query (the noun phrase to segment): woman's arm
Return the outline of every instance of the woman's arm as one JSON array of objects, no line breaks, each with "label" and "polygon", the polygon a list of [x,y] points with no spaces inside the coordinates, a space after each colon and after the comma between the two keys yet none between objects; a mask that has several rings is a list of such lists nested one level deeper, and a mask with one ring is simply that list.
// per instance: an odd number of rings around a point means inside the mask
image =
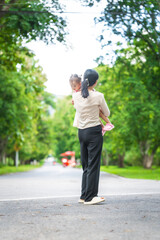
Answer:
[{"label": "woman's arm", "polygon": [[108,117],[110,115],[110,111],[104,98],[104,96],[102,93],[101,97],[100,106],[101,110],[106,117]]}]

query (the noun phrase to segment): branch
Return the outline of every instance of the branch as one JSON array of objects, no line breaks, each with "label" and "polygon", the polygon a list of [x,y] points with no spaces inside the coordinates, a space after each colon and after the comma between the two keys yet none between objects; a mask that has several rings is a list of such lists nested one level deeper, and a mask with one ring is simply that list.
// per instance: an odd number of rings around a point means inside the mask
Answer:
[{"label": "branch", "polygon": [[3,7],[3,5],[5,2],[5,0],[1,0],[0,9],[1,11]]},{"label": "branch", "polygon": [[147,43],[151,50],[153,51],[155,56],[156,56],[156,58],[160,63],[160,58],[156,51],[155,50],[153,46],[149,40],[148,36],[147,39],[144,34],[143,36],[143,34],[139,32],[140,36],[142,39],[143,40]]},{"label": "branch", "polygon": [[0,18],[2,18],[6,13],[7,15],[8,10],[13,6],[11,5],[17,2],[17,0],[11,0],[9,4],[5,4],[5,0],[2,0],[2,4],[1,2],[2,5],[0,5]]}]

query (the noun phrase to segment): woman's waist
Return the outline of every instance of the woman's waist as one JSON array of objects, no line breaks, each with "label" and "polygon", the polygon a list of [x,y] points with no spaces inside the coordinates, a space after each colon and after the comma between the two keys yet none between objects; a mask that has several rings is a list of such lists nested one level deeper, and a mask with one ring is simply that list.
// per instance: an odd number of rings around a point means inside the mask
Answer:
[{"label": "woman's waist", "polygon": [[92,129],[90,130],[97,129],[102,129],[101,125],[97,125],[95,126],[84,128],[78,128],[78,130],[82,131],[80,130],[84,131],[82,130]]},{"label": "woman's waist", "polygon": [[78,127],[79,129],[83,129],[99,126],[100,125],[101,127],[100,122],[100,120],[98,119],[97,121],[93,120],[95,121],[90,120],[92,121],[80,121],[80,119],[78,123]]}]

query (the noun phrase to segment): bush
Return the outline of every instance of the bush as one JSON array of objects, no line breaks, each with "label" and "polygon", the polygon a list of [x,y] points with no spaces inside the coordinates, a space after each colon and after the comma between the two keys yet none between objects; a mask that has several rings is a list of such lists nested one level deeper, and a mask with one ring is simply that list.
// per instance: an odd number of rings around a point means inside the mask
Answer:
[{"label": "bush", "polygon": [[125,165],[130,166],[141,166],[142,164],[141,154],[139,150],[140,149],[136,147],[132,147],[129,152],[128,150],[125,155],[124,161]]}]

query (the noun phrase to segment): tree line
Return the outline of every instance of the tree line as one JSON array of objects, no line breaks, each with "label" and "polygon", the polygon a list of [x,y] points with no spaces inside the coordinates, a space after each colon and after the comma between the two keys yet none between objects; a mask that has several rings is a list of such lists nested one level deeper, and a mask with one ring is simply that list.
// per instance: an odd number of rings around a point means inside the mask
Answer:
[{"label": "tree line", "polygon": [[[113,45],[112,39],[108,42],[104,32],[110,28],[116,36],[120,36],[127,41],[127,47],[123,48],[122,42],[117,42],[117,49],[114,51],[116,58],[112,66],[103,64],[103,55],[97,59],[98,65],[96,69],[99,73],[100,77],[98,83],[97,90],[101,91],[104,95],[111,111],[111,120],[116,128],[105,134],[102,155],[102,164],[116,164],[121,167],[125,165],[141,165],[147,168],[151,168],[152,164],[160,166],[160,123],[159,119],[160,115],[160,43],[159,39],[160,35],[159,27],[160,21],[159,22],[160,6],[157,0],[150,1],[124,0],[107,1],[106,6],[100,18],[95,18],[96,23],[104,23],[104,29],[103,33],[99,38],[102,43],[104,52]],[[72,129],[68,134],[68,127],[66,130],[66,135],[63,131],[63,136],[65,135],[67,144],[70,142],[70,150],[76,150],[77,146],[77,133],[72,128],[72,123],[69,125],[71,116],[64,116],[60,109],[56,109],[56,113],[62,114],[62,118],[64,117],[68,123],[69,129]],[[91,7],[96,2],[101,3],[101,0],[81,0]],[[63,100],[66,107],[65,112],[69,110],[73,120],[74,115],[69,106],[65,104],[65,100]],[[61,145],[59,141],[59,146],[66,146],[64,142],[64,137]],[[57,157],[61,150],[59,147],[56,151]],[[56,114],[53,121],[57,121]]]},{"label": "tree line", "polygon": [[[29,41],[32,40],[41,39],[47,43],[56,41],[65,42],[66,26],[66,22],[61,18],[52,13],[47,6],[46,1],[31,1],[5,0],[0,6],[0,111],[0,163],[5,162],[6,157],[9,159],[14,159],[15,152],[20,152],[20,159],[22,164],[29,162],[34,159],[40,160],[49,154],[53,154],[58,159],[60,159],[60,153],[70,150],[76,152],[76,159],[80,159],[80,151],[77,133],[77,129],[72,126],[75,113],[74,108],[71,103],[71,96],[67,96],[63,98],[56,100],[52,94],[46,92],[44,83],[47,81],[46,77],[43,73],[42,69],[34,59],[34,54],[21,43],[25,40]],[[95,18],[96,24],[104,24],[103,34],[99,37],[105,54],[113,43],[112,39],[107,39],[105,33],[109,28],[116,35],[127,41],[127,47],[124,48],[122,42],[117,42],[117,48],[114,50],[115,60],[110,66],[103,63],[103,56],[97,56],[97,65],[96,69],[100,76],[96,89],[104,94],[106,100],[111,111],[110,121],[116,126],[113,130],[105,134],[102,155],[102,165],[114,164],[123,167],[126,165],[142,165],[146,168],[150,168],[153,165],[160,165],[160,73],[160,63],[159,20],[160,6],[157,0],[145,0],[141,1],[133,0],[115,0],[107,2],[100,18]],[[101,0],[79,0],[91,8],[95,3],[101,4]],[[56,5],[58,1],[52,1],[53,7],[60,11],[62,10],[60,5]],[[49,113],[49,106],[55,109],[53,116]],[[24,14],[25,11],[31,11],[35,14],[28,15]],[[38,11],[42,13],[37,14]]]},{"label": "tree line", "polygon": [[18,154],[20,150],[20,163],[23,164],[35,159],[39,160],[44,158],[48,153],[51,148],[49,121],[49,107],[55,107],[55,100],[53,95],[45,91],[45,83],[47,80],[42,68],[35,59],[35,57],[31,50],[24,46],[24,43],[34,40],[41,40],[48,44],[48,43],[65,42],[66,29],[65,31],[66,24],[65,20],[58,14],[63,10],[57,0],[53,1],[48,6],[48,1],[42,1],[38,0],[34,1],[16,0],[2,0],[0,3],[0,164],[13,164],[13,160],[17,166],[18,162]]}]

